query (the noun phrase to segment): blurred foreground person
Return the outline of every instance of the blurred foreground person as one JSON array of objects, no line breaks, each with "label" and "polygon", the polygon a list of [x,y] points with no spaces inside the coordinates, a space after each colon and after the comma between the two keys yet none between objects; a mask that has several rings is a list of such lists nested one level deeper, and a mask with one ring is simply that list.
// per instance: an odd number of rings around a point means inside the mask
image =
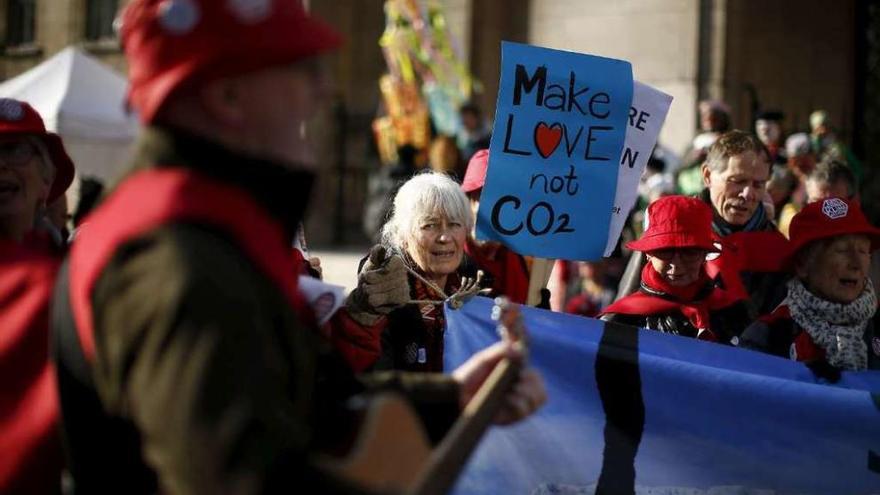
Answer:
[{"label": "blurred foreground person", "polygon": [[[314,178],[315,159],[305,129],[327,95],[327,83],[317,56],[340,45],[339,35],[304,12],[300,0],[219,3],[212,0],[133,0],[122,13],[120,34],[130,72],[129,100],[145,126],[137,146],[133,169],[83,224],[57,287],[53,325],[65,439],[75,488],[84,493],[359,493],[358,489],[317,463],[318,454],[349,444],[356,423],[343,406],[352,396],[368,390],[392,389],[409,398],[424,420],[429,437],[436,442],[499,359],[512,353],[510,345],[497,345],[475,357],[452,375],[376,375],[358,379],[331,348],[332,328],[319,328],[315,312],[301,292],[291,248]],[[513,421],[532,413],[545,399],[539,375],[525,371],[498,421]]]},{"label": "blurred foreground person", "polygon": [[796,276],[787,283],[787,296],[774,311],[751,325],[742,335],[742,345],[807,363],[818,375],[835,380],[841,370],[880,369],[880,337],[876,329],[877,299],[873,284],[868,276],[871,253],[880,247],[880,230],[869,224],[857,202],[841,198],[828,198],[808,205],[792,219],[788,263]]},{"label": "blurred foreground person", "polygon": [[672,334],[723,343],[734,343],[748,322],[741,300],[722,289],[706,273],[706,256],[718,250],[713,241],[711,226],[712,212],[708,205],[698,199],[679,196],[667,196],[659,199],[648,207],[648,228],[639,240],[627,243],[627,248],[644,253],[648,262],[642,270],[639,290],[613,303],[603,311],[603,320],[646,328]]},{"label": "blurred foreground person", "polygon": [[0,494],[59,493],[62,462],[61,443],[57,433],[59,413],[55,380],[49,364],[49,304],[60,259],[56,247],[45,231],[36,231],[35,227],[44,217],[47,204],[58,201],[72,181],[74,169],[59,137],[46,131],[41,117],[28,104],[12,99],[0,99],[0,377],[0,458]]}]

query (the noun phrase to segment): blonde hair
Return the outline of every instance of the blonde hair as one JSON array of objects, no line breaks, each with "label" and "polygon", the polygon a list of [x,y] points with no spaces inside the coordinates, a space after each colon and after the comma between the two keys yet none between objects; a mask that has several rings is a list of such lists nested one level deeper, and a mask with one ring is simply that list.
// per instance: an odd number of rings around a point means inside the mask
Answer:
[{"label": "blonde hair", "polygon": [[413,239],[422,221],[433,216],[445,216],[449,221],[461,223],[468,233],[472,230],[473,220],[468,199],[458,184],[445,174],[429,171],[414,176],[401,186],[394,198],[392,214],[382,229],[381,240],[386,247],[404,250],[408,240]]}]

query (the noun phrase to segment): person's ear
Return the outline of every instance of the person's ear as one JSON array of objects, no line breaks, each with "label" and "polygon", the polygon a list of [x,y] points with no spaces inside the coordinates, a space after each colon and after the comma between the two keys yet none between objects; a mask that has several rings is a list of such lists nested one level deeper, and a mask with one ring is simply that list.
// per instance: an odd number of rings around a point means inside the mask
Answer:
[{"label": "person's ear", "polygon": [[701,172],[705,188],[710,186],[711,171],[707,162],[704,162],[701,166]]},{"label": "person's ear", "polygon": [[211,117],[224,124],[231,127],[241,127],[245,119],[245,113],[240,85],[233,79],[218,79],[207,84],[200,90],[200,101],[205,110]]}]

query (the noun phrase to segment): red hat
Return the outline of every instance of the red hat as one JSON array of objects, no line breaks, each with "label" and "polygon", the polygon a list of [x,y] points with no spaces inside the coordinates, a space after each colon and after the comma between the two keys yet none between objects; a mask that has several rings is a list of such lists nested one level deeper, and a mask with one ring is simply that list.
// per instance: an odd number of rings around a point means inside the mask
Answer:
[{"label": "red hat", "polygon": [[836,197],[832,197],[806,205],[791,221],[789,231],[789,247],[785,262],[789,266],[795,254],[808,244],[816,240],[848,234],[862,234],[868,236],[871,240],[871,250],[880,249],[880,230],[870,224],[862,211],[858,202]]},{"label": "red hat", "polygon": [[489,149],[480,149],[470,158],[461,187],[464,193],[468,193],[482,189],[484,185],[488,166]]},{"label": "red hat", "polygon": [[698,248],[710,251],[719,251],[714,244],[711,225],[712,219],[712,210],[706,203],[696,198],[681,196],[667,196],[660,198],[648,206],[647,212],[648,226],[640,239],[626,243],[626,247],[632,250],[647,252],[663,249],[674,248]]},{"label": "red hat", "polygon": [[129,103],[138,111],[142,122],[150,123],[170,95],[185,85],[197,85],[218,78],[255,71],[272,66],[287,64],[339,47],[342,38],[326,24],[310,16],[304,11],[301,0],[133,0],[122,13],[120,35],[129,65],[130,86],[128,96]]},{"label": "red hat", "polygon": [[42,118],[29,104],[18,100],[7,98],[0,98],[0,134],[7,135],[27,135],[36,137],[44,143],[47,149],[52,163],[56,170],[54,179],[47,198],[47,203],[51,203],[65,192],[72,182],[74,175],[74,165],[64,147],[61,139],[58,135],[47,131]]}]

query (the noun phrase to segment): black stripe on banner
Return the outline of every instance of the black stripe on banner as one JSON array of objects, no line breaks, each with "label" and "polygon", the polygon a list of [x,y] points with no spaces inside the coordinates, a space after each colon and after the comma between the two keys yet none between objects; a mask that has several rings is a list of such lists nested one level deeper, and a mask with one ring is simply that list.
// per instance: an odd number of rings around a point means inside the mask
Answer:
[{"label": "black stripe on banner", "polygon": [[605,321],[603,336],[598,349],[595,366],[596,381],[606,418],[604,437],[605,442],[602,467],[595,493],[601,495],[635,494],[635,473],[634,462],[644,427],[645,415],[638,361],[638,328]]},{"label": "black stripe on banner", "polygon": [[[873,451],[869,449],[868,456],[868,467],[869,471],[880,474],[880,455]],[[880,410],[880,394],[876,393],[871,394],[874,405]]]}]

